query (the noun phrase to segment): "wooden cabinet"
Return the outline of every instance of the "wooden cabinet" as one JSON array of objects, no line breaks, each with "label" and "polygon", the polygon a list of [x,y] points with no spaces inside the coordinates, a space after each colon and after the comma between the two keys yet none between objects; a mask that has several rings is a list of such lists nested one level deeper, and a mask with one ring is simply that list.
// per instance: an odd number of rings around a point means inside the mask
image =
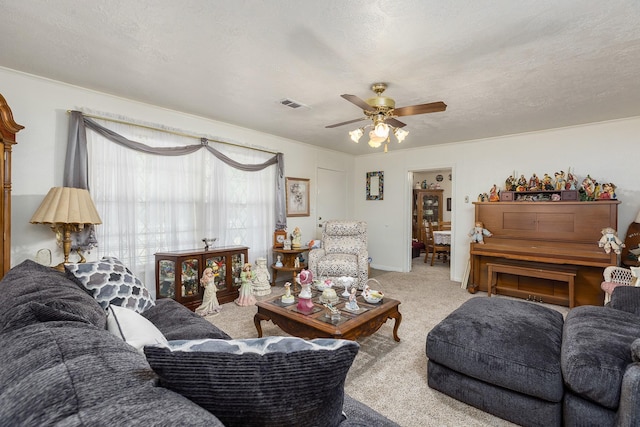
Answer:
[{"label": "wooden cabinet", "polygon": [[433,190],[419,190],[415,189],[413,193],[413,238],[423,243],[426,238],[426,226],[430,223],[436,223],[443,220],[443,189]]},{"label": "wooden cabinet", "polygon": [[0,94],[0,141],[3,147],[3,159],[0,163],[0,174],[3,184],[0,193],[0,226],[2,229],[2,244],[0,244],[0,279],[10,268],[11,238],[11,162],[12,146],[16,143],[15,134],[24,128],[13,120],[12,112],[3,96]]},{"label": "wooden cabinet", "polygon": [[274,258],[277,259],[279,256],[283,266],[277,266],[275,261],[272,265],[273,272],[272,279],[272,287],[276,282],[278,271],[288,272],[292,272],[292,283],[295,290],[297,286],[296,277],[301,270],[307,268],[307,262],[300,262],[298,266],[296,266],[295,260],[303,253],[309,250],[309,247],[287,250],[275,247],[272,249],[275,254]]},{"label": "wooden cabinet", "polygon": [[598,245],[602,228],[611,227],[617,230],[617,200],[588,202],[569,201],[547,202],[475,202],[475,221],[480,221],[494,235],[484,239],[485,244],[470,243],[471,264],[470,291],[487,291],[489,279],[489,264],[511,265],[513,271],[532,269],[555,273],[559,276],[568,272],[575,273],[574,298],[571,297],[567,283],[561,280],[550,280],[515,274],[499,274],[493,283],[501,294],[563,305],[602,305],[604,296],[600,288],[604,267],[618,264],[615,252],[608,254]]},{"label": "wooden cabinet", "polygon": [[240,275],[243,264],[248,261],[248,248],[243,246],[232,246],[203,250],[189,250],[155,253],[156,271],[156,298],[172,298],[194,311],[202,303],[203,289],[200,285],[200,279],[205,268],[210,267],[215,271],[215,277],[214,282],[217,288],[217,299],[221,305],[234,300],[238,297],[240,284]]}]

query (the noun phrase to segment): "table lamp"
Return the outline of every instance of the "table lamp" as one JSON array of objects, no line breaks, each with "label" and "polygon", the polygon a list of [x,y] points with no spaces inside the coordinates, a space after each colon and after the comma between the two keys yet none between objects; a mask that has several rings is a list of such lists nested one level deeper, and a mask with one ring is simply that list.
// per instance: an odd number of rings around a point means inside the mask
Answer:
[{"label": "table lamp", "polygon": [[64,261],[55,267],[63,272],[64,265],[68,263],[69,254],[71,249],[71,233],[79,231],[83,229],[85,225],[94,224],[101,224],[102,222],[88,191],[85,189],[65,187],[52,187],[32,217],[29,223],[38,224],[50,224],[51,228],[55,233],[59,243],[61,242],[64,255]]}]

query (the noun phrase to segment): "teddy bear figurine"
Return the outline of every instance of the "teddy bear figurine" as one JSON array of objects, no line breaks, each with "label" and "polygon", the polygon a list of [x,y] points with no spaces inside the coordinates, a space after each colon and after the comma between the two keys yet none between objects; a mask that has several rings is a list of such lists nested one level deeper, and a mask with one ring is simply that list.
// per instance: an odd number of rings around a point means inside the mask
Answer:
[{"label": "teddy bear figurine", "polygon": [[616,230],[610,227],[606,227],[601,230],[602,237],[599,241],[599,247],[604,249],[605,253],[609,254],[611,252],[612,248],[616,254],[621,254],[621,248],[625,247],[625,244],[618,238]]}]

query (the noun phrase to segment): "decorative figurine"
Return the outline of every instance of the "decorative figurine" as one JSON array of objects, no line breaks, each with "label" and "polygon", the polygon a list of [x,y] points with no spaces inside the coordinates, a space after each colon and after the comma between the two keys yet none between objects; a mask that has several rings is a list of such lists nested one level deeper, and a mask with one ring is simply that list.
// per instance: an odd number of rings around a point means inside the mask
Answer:
[{"label": "decorative figurine", "polygon": [[291,244],[291,239],[287,238],[284,240],[283,249],[286,250],[290,250],[292,249]]},{"label": "decorative figurine", "polygon": [[567,174],[567,181],[565,185],[565,189],[568,190],[577,190],[577,186],[578,184],[577,180],[575,176],[571,170],[571,168],[569,168]]},{"label": "decorative figurine", "polygon": [[616,230],[610,227],[606,227],[601,230],[602,236],[599,242],[599,247],[604,249],[605,253],[609,254],[611,252],[612,248],[616,254],[621,254],[621,248],[625,248],[625,244],[618,238]]},{"label": "decorative figurine", "polygon": [[291,288],[291,283],[287,281],[284,285],[285,291],[284,295],[281,298],[281,302],[284,304],[291,304],[295,301],[294,297],[291,293],[290,286]]},{"label": "decorative figurine", "polygon": [[555,175],[555,190],[564,190],[565,188],[566,182],[565,175],[564,171],[561,170],[560,172],[556,172]]},{"label": "decorative figurine", "polygon": [[524,175],[521,175],[517,182],[517,186],[515,191],[519,192],[526,191],[527,191],[527,185],[528,183]]},{"label": "decorative figurine", "polygon": [[540,190],[540,180],[534,172],[533,174],[529,180],[528,186],[528,190],[531,191],[535,191]]},{"label": "decorative figurine", "polygon": [[275,267],[283,267],[283,265],[281,255],[277,255],[276,261],[275,263]]},{"label": "decorative figurine", "polygon": [[542,186],[542,190],[547,190],[549,191],[554,189],[552,179],[549,175],[545,173],[542,179],[541,186]]},{"label": "decorative figurine", "polygon": [[494,184],[491,189],[489,194],[489,198],[488,201],[491,202],[496,202],[500,200],[499,190],[497,188],[496,184]]},{"label": "decorative figurine", "polygon": [[270,294],[271,292],[270,276],[269,271],[267,267],[267,262],[266,258],[261,257],[256,259],[255,263],[256,265],[252,281],[252,291],[253,295],[258,296],[262,296]]},{"label": "decorative figurine", "polygon": [[294,262],[294,268],[300,268],[300,259],[297,257],[295,257]]},{"label": "decorative figurine", "polygon": [[490,231],[484,228],[483,223],[479,221],[475,223],[474,229],[473,227],[468,234],[471,238],[471,241],[474,243],[484,244],[484,236],[490,237],[492,234]]},{"label": "decorative figurine", "polygon": [[616,195],[615,190],[617,187],[612,183],[603,183],[602,185],[602,189],[600,193],[598,198],[607,200],[608,199],[616,199]]},{"label": "decorative figurine", "polygon": [[357,303],[356,298],[356,294],[357,288],[353,287],[351,290],[348,303],[345,305],[345,309],[349,310],[350,311],[357,311],[360,309]]},{"label": "decorative figurine", "polygon": [[596,181],[591,178],[588,174],[587,177],[582,181],[581,190],[584,194],[585,200],[588,201],[593,201],[595,197],[596,187]]},{"label": "decorative figurine", "polygon": [[301,239],[302,235],[300,230],[299,227],[295,227],[294,231],[292,232],[291,239],[291,245],[293,249],[300,249],[301,245]]},{"label": "decorative figurine", "polygon": [[203,272],[202,277],[200,280],[200,284],[204,289],[204,293],[203,300],[200,306],[195,309],[195,313],[201,316],[215,315],[219,314],[221,308],[217,299],[217,288],[215,282],[216,274],[211,267],[207,267]]},{"label": "decorative figurine", "polygon": [[513,175],[510,175],[505,181],[505,191],[515,191],[516,187],[516,180]]},{"label": "decorative figurine", "polygon": [[236,304],[240,306],[248,306],[255,305],[256,301],[255,297],[252,293],[251,285],[253,276],[250,263],[245,263],[243,267],[242,271],[240,275],[241,282],[241,286],[239,292],[239,297],[235,301]]}]

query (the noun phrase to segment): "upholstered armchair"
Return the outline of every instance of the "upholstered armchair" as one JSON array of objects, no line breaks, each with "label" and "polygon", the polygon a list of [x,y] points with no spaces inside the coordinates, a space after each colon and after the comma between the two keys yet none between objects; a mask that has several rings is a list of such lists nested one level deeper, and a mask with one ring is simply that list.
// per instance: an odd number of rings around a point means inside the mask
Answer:
[{"label": "upholstered armchair", "polygon": [[346,276],[356,278],[358,288],[362,289],[368,277],[367,222],[348,220],[330,220],[325,223],[322,235],[322,248],[312,249],[309,253],[309,267],[315,279],[331,279],[336,283],[337,278]]}]

